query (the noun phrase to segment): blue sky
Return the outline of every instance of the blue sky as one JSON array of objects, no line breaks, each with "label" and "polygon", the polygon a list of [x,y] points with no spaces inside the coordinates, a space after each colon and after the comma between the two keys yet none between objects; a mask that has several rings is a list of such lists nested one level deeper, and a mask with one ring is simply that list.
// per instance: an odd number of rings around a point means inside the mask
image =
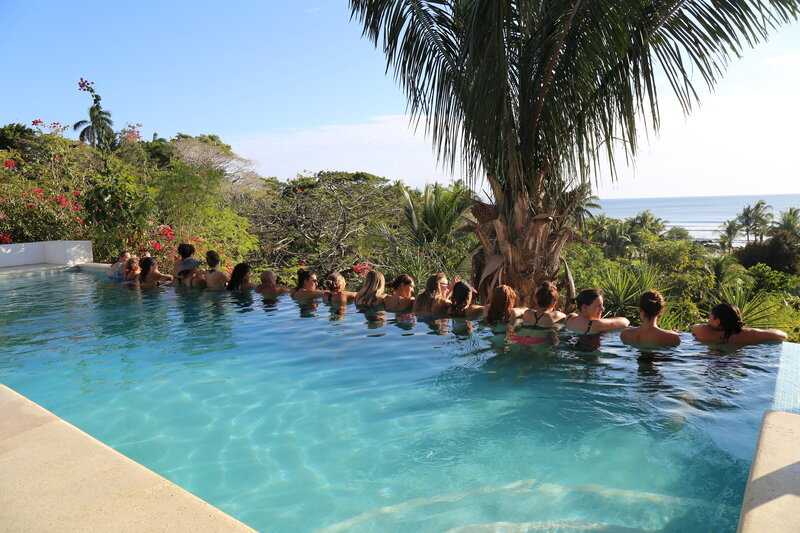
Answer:
[{"label": "blue sky", "polygon": [[[405,99],[391,75],[385,75],[385,57],[362,38],[359,25],[350,22],[346,0],[304,1],[162,2],[40,1],[0,0],[0,13],[7,53],[3,57],[5,80],[0,86],[0,123],[29,123],[36,118],[70,124],[85,117],[91,99],[76,88],[80,76],[93,81],[117,127],[141,122],[144,136],[215,133],[231,144],[238,153],[253,160],[262,174],[288,178],[299,172],[329,169],[368,171],[417,186],[433,181],[448,181],[452,175],[438,171],[429,141],[409,130]],[[663,93],[664,125],[659,138],[651,137],[634,170],[623,169],[616,184],[603,177],[598,193],[603,197],[629,197],[800,192],[800,166],[796,161],[800,107],[796,87],[800,87],[800,25],[782,27],[770,40],[735,61],[713,95],[703,94],[703,105],[687,121]]]}]

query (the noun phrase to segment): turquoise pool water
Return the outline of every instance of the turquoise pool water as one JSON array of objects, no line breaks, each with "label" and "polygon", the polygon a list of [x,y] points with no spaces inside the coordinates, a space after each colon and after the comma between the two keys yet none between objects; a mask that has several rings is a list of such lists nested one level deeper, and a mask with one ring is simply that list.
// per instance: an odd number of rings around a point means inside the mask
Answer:
[{"label": "turquoise pool water", "polygon": [[509,345],[504,336],[470,323],[446,320],[426,323],[395,315],[332,314],[325,305],[302,307],[287,298],[268,302],[256,294],[130,290],[87,273],[59,272],[0,279],[0,380],[85,431],[261,531],[471,531],[734,532],[762,413],[770,405],[781,347],[753,346],[730,352],[684,340],[683,345],[645,360],[612,335],[602,339],[599,350],[574,350],[575,339],[564,334],[556,346],[531,348]]}]

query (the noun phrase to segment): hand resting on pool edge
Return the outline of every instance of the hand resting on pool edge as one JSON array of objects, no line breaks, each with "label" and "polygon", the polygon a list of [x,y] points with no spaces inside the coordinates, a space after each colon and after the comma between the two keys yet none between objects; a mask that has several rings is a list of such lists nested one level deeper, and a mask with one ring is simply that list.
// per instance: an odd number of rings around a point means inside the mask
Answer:
[{"label": "hand resting on pool edge", "polygon": [[779,329],[762,329],[745,327],[740,310],[734,305],[723,303],[717,305],[711,310],[707,324],[698,324],[692,327],[692,333],[698,341],[717,341],[722,344],[728,343],[741,344],[748,344],[769,341],[787,341],[788,335]]}]

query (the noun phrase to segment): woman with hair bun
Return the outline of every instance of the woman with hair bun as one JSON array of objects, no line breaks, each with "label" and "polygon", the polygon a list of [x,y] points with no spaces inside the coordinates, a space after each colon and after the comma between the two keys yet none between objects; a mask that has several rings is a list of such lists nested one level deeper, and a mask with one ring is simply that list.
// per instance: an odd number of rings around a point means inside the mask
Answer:
[{"label": "woman with hair bun", "polygon": [[721,344],[729,343],[746,344],[768,341],[785,341],[788,337],[786,333],[777,329],[768,329],[746,328],[739,307],[726,303],[721,303],[712,308],[707,323],[693,326],[692,332],[696,339],[702,341],[717,341]]},{"label": "woman with hair bun", "polygon": [[357,293],[355,292],[345,290],[346,286],[346,280],[339,272],[335,272],[327,276],[326,281],[326,287],[330,292],[322,298],[328,303],[333,304],[346,305],[348,301],[356,297]]},{"label": "woman with hair bun", "polygon": [[292,298],[314,298],[327,295],[328,291],[318,289],[319,281],[316,274],[308,270],[300,269],[297,273],[297,284],[291,295]]},{"label": "woman with hair bun", "polygon": [[393,290],[393,294],[385,297],[384,301],[384,305],[387,310],[397,311],[401,312],[409,310],[413,305],[415,300],[413,291],[415,287],[414,281],[412,277],[406,274],[402,274],[395,277],[393,281],[389,283],[388,287]]},{"label": "woman with hair bun", "polygon": [[680,336],[674,331],[665,330],[657,326],[657,320],[663,313],[665,302],[663,296],[657,291],[652,290],[644,292],[640,295],[638,307],[642,326],[623,330],[620,335],[621,340],[628,344],[653,344],[675,346],[679,345],[681,341]]},{"label": "woman with hair bun", "polygon": [[208,268],[205,273],[205,280],[207,288],[216,289],[224,289],[230,280],[230,276],[219,269],[221,261],[221,258],[218,252],[212,250],[206,251],[206,261]]},{"label": "woman with hair bun", "polygon": [[555,285],[548,281],[544,281],[534,293],[534,306],[526,310],[523,316],[523,326],[547,329],[552,327],[566,318],[565,314],[555,309],[558,304],[560,299],[560,295]]}]

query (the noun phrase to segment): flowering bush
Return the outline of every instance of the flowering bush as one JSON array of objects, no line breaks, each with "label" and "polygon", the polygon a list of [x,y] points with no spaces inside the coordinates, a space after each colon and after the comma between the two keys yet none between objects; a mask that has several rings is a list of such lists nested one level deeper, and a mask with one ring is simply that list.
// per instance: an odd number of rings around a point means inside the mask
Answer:
[{"label": "flowering bush", "polygon": [[352,266],[352,271],[360,278],[365,276],[368,272],[372,270],[372,267],[366,263],[360,263]]},{"label": "flowering bush", "polygon": [[7,234],[3,233],[0,233],[0,244],[10,244],[11,242],[11,236]]},{"label": "flowering bush", "polygon": [[0,197],[0,224],[7,233],[2,233],[6,245],[12,240],[19,242],[33,242],[51,240],[71,240],[83,237],[86,232],[84,225],[83,208],[79,201],[79,196],[60,194],[56,191],[34,188],[28,189],[19,184],[11,184],[4,189],[4,196]]}]

